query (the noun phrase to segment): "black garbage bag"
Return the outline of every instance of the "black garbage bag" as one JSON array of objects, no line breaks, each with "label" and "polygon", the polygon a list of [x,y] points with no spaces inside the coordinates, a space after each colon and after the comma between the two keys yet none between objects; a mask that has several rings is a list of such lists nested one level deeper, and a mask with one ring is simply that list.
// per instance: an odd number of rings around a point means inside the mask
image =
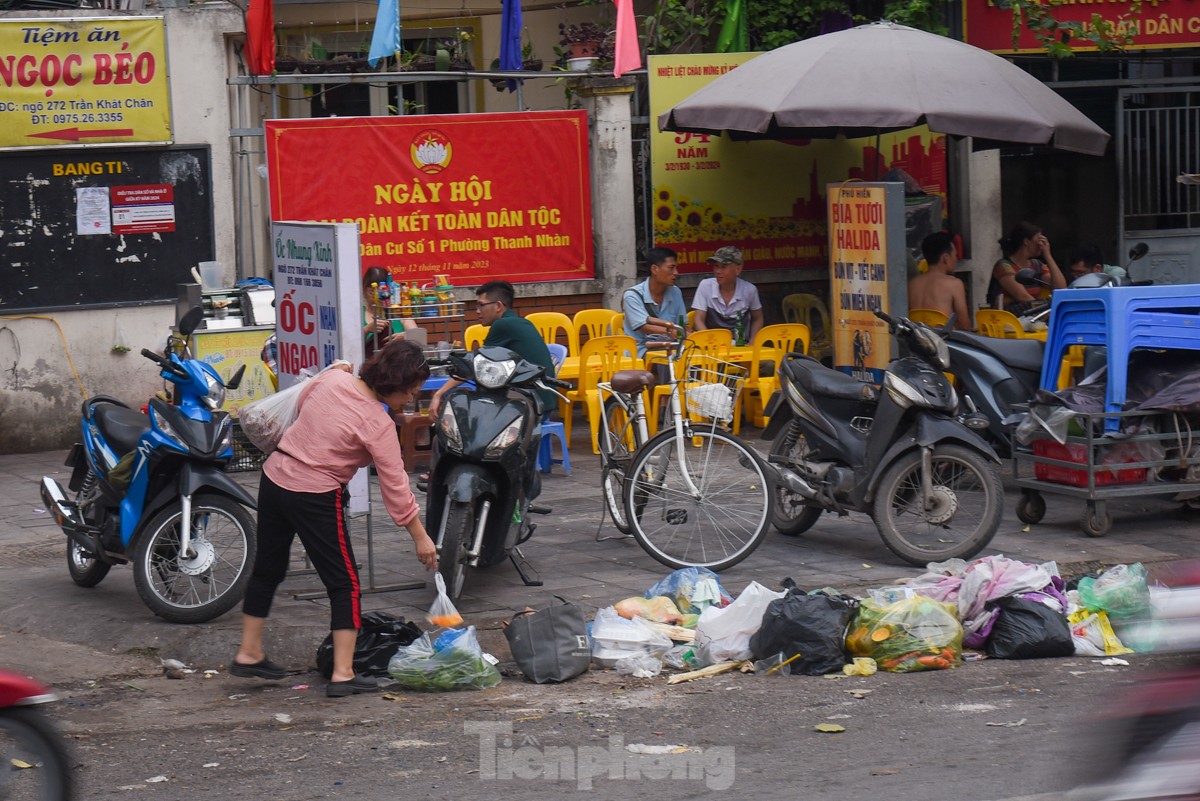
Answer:
[{"label": "black garbage bag", "polygon": [[[400,646],[408,646],[423,633],[419,627],[403,618],[380,612],[367,612],[362,615],[362,627],[358,633],[353,660],[353,668],[358,673],[374,677],[384,677],[388,675],[388,664]],[[331,677],[333,669],[333,641],[330,633],[317,649],[316,660],[318,671],[327,679]]]},{"label": "black garbage bag", "polygon": [[987,653],[993,658],[1020,659],[1072,656],[1075,650],[1069,623],[1063,614],[1040,602],[1011,596],[998,602],[1001,610],[992,628],[987,644]]},{"label": "black garbage bag", "polygon": [[771,601],[764,613],[762,626],[751,638],[750,647],[756,661],[781,653],[785,660],[800,654],[789,666],[792,675],[820,675],[841,670],[848,660],[844,646],[846,629],[852,617],[856,602],[851,598],[820,593],[806,594],[789,578],[782,583],[788,592],[785,597]]}]

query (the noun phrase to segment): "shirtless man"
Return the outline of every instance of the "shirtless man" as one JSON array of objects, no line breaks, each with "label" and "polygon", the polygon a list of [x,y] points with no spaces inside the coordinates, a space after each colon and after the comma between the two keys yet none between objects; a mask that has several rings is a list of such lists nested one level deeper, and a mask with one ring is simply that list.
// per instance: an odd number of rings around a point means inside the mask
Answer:
[{"label": "shirtless man", "polygon": [[928,235],[922,242],[922,253],[929,266],[927,272],[910,280],[908,286],[908,309],[928,309],[940,311],[948,316],[954,314],[956,328],[970,331],[971,323],[963,282],[952,275],[957,263],[957,253],[950,234],[942,231]]}]

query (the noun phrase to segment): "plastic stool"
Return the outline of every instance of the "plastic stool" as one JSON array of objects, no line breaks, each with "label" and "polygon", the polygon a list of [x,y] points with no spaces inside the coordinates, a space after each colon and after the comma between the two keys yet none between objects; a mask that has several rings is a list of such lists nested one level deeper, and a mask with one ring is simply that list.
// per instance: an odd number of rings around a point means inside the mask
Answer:
[{"label": "plastic stool", "polygon": [[393,418],[396,422],[405,469],[410,472],[430,465],[432,450],[432,422],[428,413],[397,413]]},{"label": "plastic stool", "polygon": [[[551,472],[553,464],[562,464],[566,474],[571,475],[569,454],[565,437],[564,423],[556,422],[542,422],[542,436],[537,461],[537,468],[540,472],[547,473]],[[555,436],[559,440],[562,455],[562,459],[553,459],[552,454],[552,440]]]}]

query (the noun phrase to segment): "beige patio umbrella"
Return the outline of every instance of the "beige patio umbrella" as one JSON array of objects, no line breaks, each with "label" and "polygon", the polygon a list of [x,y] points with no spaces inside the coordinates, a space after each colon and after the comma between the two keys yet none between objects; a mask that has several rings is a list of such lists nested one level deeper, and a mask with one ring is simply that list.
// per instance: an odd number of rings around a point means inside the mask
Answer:
[{"label": "beige patio umbrella", "polygon": [[728,72],[658,117],[659,130],[701,133],[728,133],[733,139],[790,139],[870,136],[926,124],[933,132],[974,137],[987,143],[1045,144],[1064,150],[1102,156],[1110,136],[1049,87],[1003,58],[956,40],[891,23],[879,22],[812,38],[764,53]]}]

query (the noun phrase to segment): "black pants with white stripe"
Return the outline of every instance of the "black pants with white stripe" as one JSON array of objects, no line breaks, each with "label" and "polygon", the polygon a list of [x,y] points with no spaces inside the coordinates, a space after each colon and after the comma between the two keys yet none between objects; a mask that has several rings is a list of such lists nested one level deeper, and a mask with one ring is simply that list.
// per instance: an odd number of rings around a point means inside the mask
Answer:
[{"label": "black pants with white stripe", "polygon": [[261,478],[258,501],[257,554],[243,603],[243,613],[255,617],[268,618],[276,588],[286,577],[293,538],[298,536],[327,591],[331,605],[331,630],[361,628],[361,590],[356,564],[345,521],[344,506],[347,495],[345,487],[322,493],[293,492],[277,486],[264,472]]}]

